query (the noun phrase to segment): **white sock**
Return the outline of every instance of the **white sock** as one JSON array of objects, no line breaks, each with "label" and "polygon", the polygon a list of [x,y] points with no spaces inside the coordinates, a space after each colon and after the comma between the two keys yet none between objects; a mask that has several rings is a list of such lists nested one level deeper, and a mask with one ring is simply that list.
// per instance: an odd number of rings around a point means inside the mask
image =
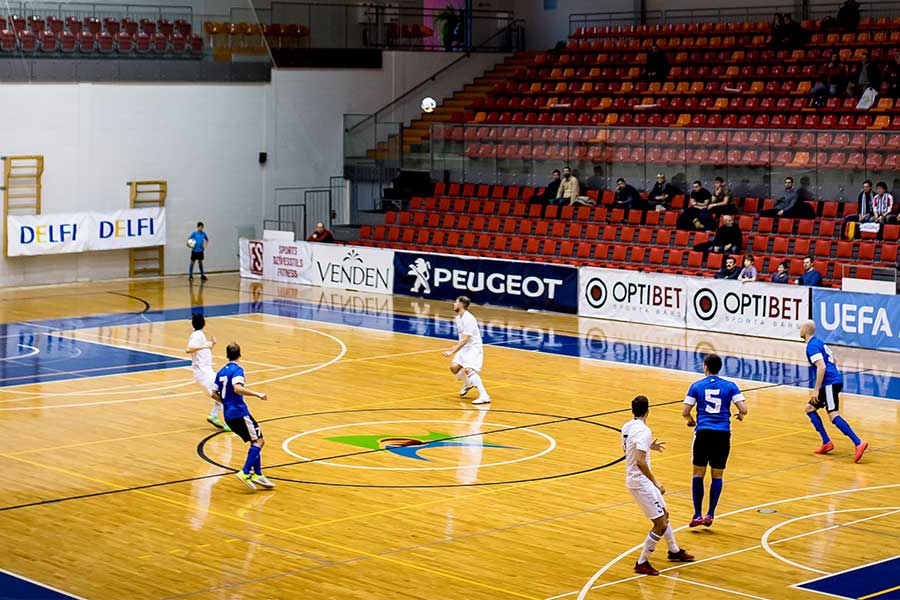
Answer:
[{"label": "white sock", "polygon": [[223,412],[222,404],[215,400],[209,414],[210,418],[215,418]]},{"label": "white sock", "polygon": [[670,525],[668,525],[663,535],[666,541],[669,551],[675,553],[679,553],[680,549],[675,539],[674,533]]},{"label": "white sock", "polygon": [[482,381],[479,374],[473,371],[469,376],[469,378],[471,385],[477,388],[479,392],[479,397],[489,397],[489,396],[485,389]]},{"label": "white sock", "polygon": [[652,530],[648,535],[644,543],[644,545],[637,564],[641,564],[649,561],[650,555],[654,552],[660,537],[656,535]]}]

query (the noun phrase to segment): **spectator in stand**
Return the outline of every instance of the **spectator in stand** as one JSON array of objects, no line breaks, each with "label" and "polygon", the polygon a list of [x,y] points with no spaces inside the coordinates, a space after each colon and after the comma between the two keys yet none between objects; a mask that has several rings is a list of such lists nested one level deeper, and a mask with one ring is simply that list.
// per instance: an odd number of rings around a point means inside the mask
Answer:
[{"label": "spectator in stand", "polygon": [[784,37],[783,28],[783,18],[781,13],[776,12],[773,17],[772,23],[771,36],[768,42],[768,46],[773,49],[780,49]]},{"label": "spectator in stand", "polygon": [[794,186],[794,179],[789,176],[784,179],[784,195],[780,197],[772,209],[766,209],[761,212],[761,216],[766,217],[772,217],[795,218],[796,213],[799,212],[798,208],[800,204],[798,193]]},{"label": "spectator in stand", "polygon": [[864,51],[860,56],[860,60],[853,71],[849,79],[846,90],[847,96],[852,97],[859,97],[867,88],[871,87],[876,89],[880,86],[878,68],[869,61],[868,51]]},{"label": "spectator in stand", "polygon": [[854,32],[858,26],[860,21],[860,6],[856,0],[845,0],[838,10],[836,18],[837,25],[848,32]]},{"label": "spectator in stand", "polygon": [[810,94],[812,98],[813,106],[818,107],[824,106],[828,97],[837,97],[846,86],[847,71],[846,67],[840,60],[838,53],[831,54],[828,64],[824,65],[818,74],[816,83],[811,90]]},{"label": "spectator in stand", "polygon": [[738,209],[732,191],[725,183],[723,177],[716,177],[714,181],[714,186],[711,194],[712,200],[709,206],[709,211],[712,217],[718,222],[719,217],[726,214],[730,215],[734,215],[738,213]]},{"label": "spectator in stand", "polygon": [[891,59],[885,66],[882,76],[882,94],[886,96],[896,98],[900,97],[900,49],[895,49]]},{"label": "spectator in stand", "polygon": [[669,204],[678,192],[673,185],[667,182],[664,173],[658,173],[656,177],[656,182],[649,195],[647,203],[650,210],[661,211],[667,210]]},{"label": "spectator in stand", "polygon": [[740,274],[740,270],[737,265],[736,258],[733,256],[728,256],[725,260],[724,266],[716,273],[715,278],[718,279],[724,279],[737,280]]},{"label": "spectator in stand", "polygon": [[736,253],[740,253],[743,246],[743,236],[739,226],[735,223],[734,216],[725,214],[722,218],[722,223],[716,231],[715,237],[710,241],[698,244],[694,246],[694,250],[699,252],[710,253],[723,253],[727,254]]},{"label": "spectator in stand", "polygon": [[626,182],[624,178],[618,178],[616,182],[616,189],[613,206],[615,208],[624,208],[626,211],[632,208],[639,209],[643,209],[644,201],[637,189]]},{"label": "spectator in stand", "polygon": [[570,166],[564,166],[562,174],[562,179],[559,186],[555,200],[551,203],[558,205],[568,205],[573,203],[580,195],[580,185],[577,178],[573,175]]},{"label": "spectator in stand", "polygon": [[883,225],[887,223],[896,223],[898,219],[896,214],[893,213],[894,198],[887,190],[887,184],[883,181],[879,181],[876,185],[876,194],[872,203],[873,209],[871,221]]},{"label": "spectator in stand", "polygon": [[814,260],[812,256],[807,256],[803,258],[804,274],[797,279],[796,284],[814,287],[821,287],[823,279],[821,273],[814,268]]},{"label": "spectator in stand", "polygon": [[337,243],[332,233],[326,229],[323,223],[319,221],[316,225],[315,229],[306,240],[310,242],[329,243]]},{"label": "spectator in stand", "polygon": [[868,222],[873,216],[872,208],[875,195],[872,189],[872,183],[869,179],[863,182],[862,189],[858,195],[857,202],[857,213],[846,215],[843,219],[842,237],[846,237],[846,225],[850,222]]},{"label": "spectator in stand", "polygon": [[714,229],[715,223],[708,210],[712,197],[711,193],[703,187],[701,181],[697,180],[692,183],[692,189],[690,193],[686,194],[686,207],[676,221],[676,228],[682,230],[709,230]]},{"label": "spectator in stand", "polygon": [[771,283],[781,284],[785,284],[789,283],[789,261],[784,261],[779,263],[777,268],[777,272],[771,276]]},{"label": "spectator in stand", "polygon": [[758,275],[758,271],[754,265],[755,259],[752,255],[746,255],[743,260],[743,266],[737,279],[743,283],[756,281]]},{"label": "spectator in stand", "polygon": [[546,205],[552,202],[557,198],[558,190],[560,186],[561,174],[559,169],[554,169],[551,173],[551,178],[544,190],[543,193],[533,195],[529,202],[531,204],[535,204]]},{"label": "spectator in stand", "polygon": [[781,47],[788,49],[795,49],[804,46],[809,40],[809,35],[799,22],[793,20],[792,15],[784,12],[782,24],[782,42]]},{"label": "spectator in stand", "polygon": [[664,51],[662,51],[658,45],[654,43],[647,54],[644,78],[650,81],[663,81],[667,78],[670,71],[670,67],[668,59]]}]

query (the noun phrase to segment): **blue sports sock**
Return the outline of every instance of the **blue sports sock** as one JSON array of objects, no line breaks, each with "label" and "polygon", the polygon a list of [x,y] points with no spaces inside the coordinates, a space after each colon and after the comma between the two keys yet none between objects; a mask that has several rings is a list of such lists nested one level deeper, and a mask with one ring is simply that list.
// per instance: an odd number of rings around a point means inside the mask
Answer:
[{"label": "blue sports sock", "polygon": [[193,277],[194,265],[194,261],[190,261],[189,270],[189,277]]},{"label": "blue sports sock", "polygon": [[723,486],[723,478],[712,478],[710,488],[710,501],[708,515],[713,516],[721,494]]},{"label": "blue sports sock", "polygon": [[253,468],[256,475],[262,475],[261,464],[261,449],[257,448],[255,463],[254,462]]},{"label": "blue sports sock", "polygon": [[204,269],[202,261],[200,261],[199,264],[199,268],[201,277],[206,275],[205,274]]},{"label": "blue sports sock", "polygon": [[704,477],[693,476],[692,481],[692,493],[694,509],[694,517],[695,519],[700,517],[702,512],[702,504],[704,496]]},{"label": "blue sports sock", "polygon": [[829,442],[830,440],[823,423],[818,413],[814,411],[809,411],[807,415],[815,429],[820,435],[822,439],[822,443],[825,444]]},{"label": "blue sports sock", "polygon": [[260,448],[256,446],[251,445],[244,465],[242,470],[244,474],[250,474],[251,469],[257,464],[260,458]]},{"label": "blue sports sock", "polygon": [[850,438],[855,446],[859,445],[861,442],[860,438],[856,435],[850,426],[842,417],[838,415],[831,422],[845,435]]}]

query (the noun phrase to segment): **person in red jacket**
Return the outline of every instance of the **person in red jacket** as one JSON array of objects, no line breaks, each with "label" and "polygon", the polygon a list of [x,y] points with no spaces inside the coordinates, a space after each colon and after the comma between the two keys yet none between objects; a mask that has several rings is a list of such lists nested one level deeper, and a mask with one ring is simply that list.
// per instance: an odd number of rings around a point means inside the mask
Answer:
[{"label": "person in red jacket", "polygon": [[323,223],[319,222],[314,230],[306,240],[310,242],[329,243],[335,243],[336,241],[332,233],[326,229]]}]

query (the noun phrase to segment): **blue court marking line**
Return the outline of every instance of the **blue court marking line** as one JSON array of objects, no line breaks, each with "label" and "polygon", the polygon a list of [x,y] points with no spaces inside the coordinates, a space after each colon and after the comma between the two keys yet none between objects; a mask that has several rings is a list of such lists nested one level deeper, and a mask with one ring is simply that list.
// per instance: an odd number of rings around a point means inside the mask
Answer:
[{"label": "blue court marking line", "polygon": [[900,556],[895,557],[849,569],[790,586],[839,598],[858,600],[900,598]]},{"label": "blue court marking line", "polygon": [[75,596],[13,573],[0,569],[0,600],[85,600],[79,596]]},{"label": "blue court marking line", "polygon": [[[53,319],[23,323],[0,324],[0,337],[24,331],[34,335],[33,327],[56,331],[183,320],[189,320],[193,312],[202,312],[207,318],[245,314],[262,314],[390,332],[451,340],[457,339],[452,319],[442,319],[432,315],[422,317],[397,314],[386,311],[360,311],[349,308],[289,300],[263,300],[254,302],[149,311],[139,314],[133,313],[102,315],[88,317]],[[635,342],[582,337],[575,335],[542,333],[533,329],[504,326],[497,331],[490,327],[482,328],[483,341],[491,345],[576,358],[584,358],[703,374],[704,354],[715,349],[711,343],[701,352]],[[787,363],[775,360],[721,354],[723,361],[722,376],[776,385],[804,386],[813,387],[814,369],[807,364]],[[865,372],[844,373],[844,392],[900,401],[900,376]],[[798,360],[804,355],[799,351]]]}]

